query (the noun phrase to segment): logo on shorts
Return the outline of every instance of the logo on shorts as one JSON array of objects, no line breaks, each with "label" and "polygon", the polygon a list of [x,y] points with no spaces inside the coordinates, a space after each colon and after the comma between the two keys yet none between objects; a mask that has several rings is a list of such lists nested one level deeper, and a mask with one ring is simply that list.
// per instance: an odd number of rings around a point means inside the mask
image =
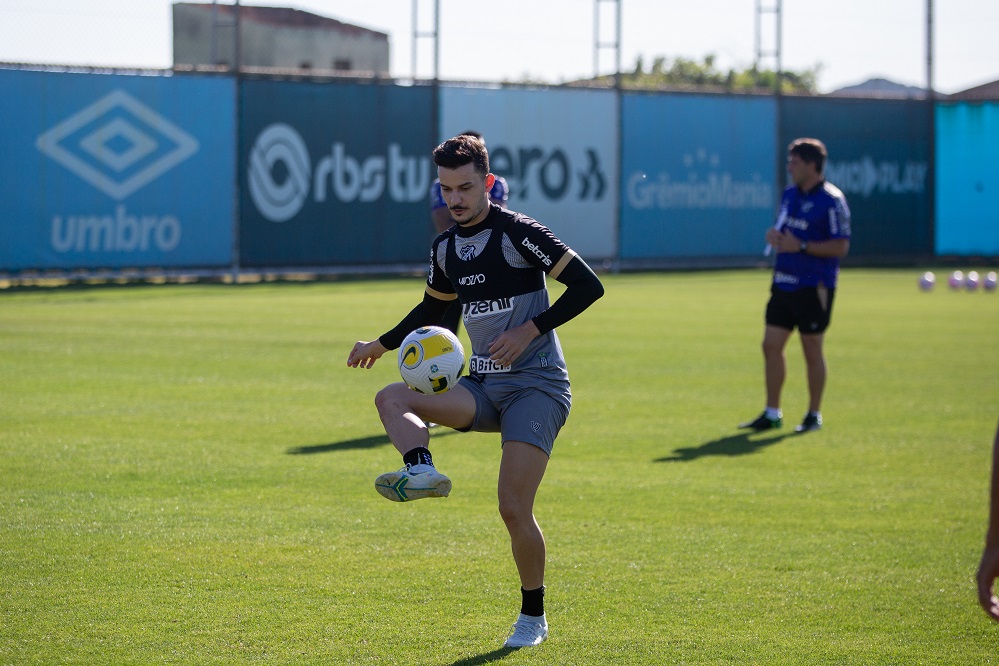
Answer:
[{"label": "logo on shorts", "polygon": [[532,431],[535,433],[539,433],[542,429],[542,425],[536,421],[532,421],[531,424]]},{"label": "logo on shorts", "polygon": [[512,366],[500,364],[486,356],[474,355],[470,358],[469,367],[470,373],[479,374],[505,373],[511,371]]}]

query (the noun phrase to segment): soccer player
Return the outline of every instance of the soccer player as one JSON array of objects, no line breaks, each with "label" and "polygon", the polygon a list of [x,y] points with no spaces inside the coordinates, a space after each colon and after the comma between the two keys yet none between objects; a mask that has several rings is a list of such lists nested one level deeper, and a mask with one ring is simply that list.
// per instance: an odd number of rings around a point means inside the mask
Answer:
[{"label": "soccer player", "polygon": [[[430,191],[431,209],[431,217],[435,228],[438,234],[443,232],[455,224],[442,192],[440,178],[433,180]],[[494,175],[494,181],[489,191],[489,198],[491,202],[505,208],[509,197],[509,188],[505,179]],[[462,313],[460,302],[455,300],[446,312],[439,324],[457,334],[460,324]],[[480,132],[469,130],[461,134],[465,136],[471,136],[479,139],[485,146],[485,141]]]},{"label": "soccer player", "polygon": [[757,431],[782,427],[781,394],[786,375],[785,347],[794,329],[798,328],[807,371],[809,406],[802,423],[795,428],[797,433],[821,429],[822,423],[821,404],[827,373],[823,350],[824,334],[830,322],[839,269],[839,262],[849,251],[851,231],[849,207],[842,192],[823,178],[827,152],[823,142],[813,138],[798,138],[788,147],[787,170],[793,184],[784,191],[776,223],[766,234],[766,242],[776,253],[770,299],[766,308],[764,337],[762,347],[765,363],[766,408],[760,417],[739,426]]},{"label": "soccer player", "polygon": [[[459,135],[442,143],[433,152],[444,197],[455,223],[433,241],[427,282],[422,300],[398,325],[374,341],[357,341],[346,360],[349,367],[370,368],[386,351],[397,348],[408,333],[421,326],[439,323],[450,302],[459,300],[472,349],[468,375],[447,393],[431,396],[411,391],[403,382],[391,384],[376,394],[375,404],[388,436],[403,457],[404,468],[378,476],[374,485],[381,494],[394,502],[449,495],[452,481],[435,468],[429,447],[428,420],[460,431],[500,432],[502,447],[498,481],[498,509],[508,531],[522,591],[521,612],[504,646],[522,647],[540,644],[549,634],[544,608],[545,541],[532,510],[557,435],[567,418],[571,403],[569,379],[556,328],[580,314],[604,293],[602,283],[587,264],[547,228],[531,218],[490,203],[488,194],[495,181],[484,144],[476,137]],[[555,302],[550,304],[545,276],[558,280],[567,288]]]},{"label": "soccer player", "polygon": [[986,541],[976,578],[977,582],[979,602],[986,613],[994,619],[999,621],[999,601],[994,590],[995,581],[999,578],[999,427],[996,433],[993,445],[989,523],[986,535]]}]

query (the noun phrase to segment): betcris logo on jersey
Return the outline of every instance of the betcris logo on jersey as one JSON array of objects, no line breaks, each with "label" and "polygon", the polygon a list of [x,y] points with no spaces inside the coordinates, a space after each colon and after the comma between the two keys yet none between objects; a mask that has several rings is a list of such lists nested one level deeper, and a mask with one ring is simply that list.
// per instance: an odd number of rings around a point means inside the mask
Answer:
[{"label": "betcris logo on jersey", "polygon": [[550,267],[552,264],[551,258],[545,253],[542,250],[538,245],[532,243],[525,237],[522,242],[522,246],[528,249],[532,253],[540,259],[545,266]]}]

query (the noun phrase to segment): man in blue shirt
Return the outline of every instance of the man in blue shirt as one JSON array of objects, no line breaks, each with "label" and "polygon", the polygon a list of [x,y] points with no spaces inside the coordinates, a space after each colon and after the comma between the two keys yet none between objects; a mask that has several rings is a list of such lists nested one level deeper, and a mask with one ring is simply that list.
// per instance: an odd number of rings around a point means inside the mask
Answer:
[{"label": "man in blue shirt", "polygon": [[786,375],[785,347],[794,329],[798,328],[806,364],[809,395],[808,411],[796,432],[819,430],[823,424],[820,409],[827,373],[823,350],[824,333],[829,324],[839,269],[839,260],[848,254],[851,234],[849,208],[842,192],[823,178],[827,151],[821,140],[801,137],[792,142],[788,149],[787,171],[793,184],[784,191],[776,223],[766,234],[767,248],[777,252],[770,298],[766,309],[764,338],[762,345],[765,363],[766,407],[760,417],[739,426],[757,431],[782,427],[782,415],[780,405],[781,393]]}]

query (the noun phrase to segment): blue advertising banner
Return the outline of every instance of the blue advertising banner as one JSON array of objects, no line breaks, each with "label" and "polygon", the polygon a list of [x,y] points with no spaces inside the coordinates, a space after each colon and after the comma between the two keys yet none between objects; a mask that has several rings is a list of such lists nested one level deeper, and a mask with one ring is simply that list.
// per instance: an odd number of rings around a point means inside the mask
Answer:
[{"label": "blue advertising banner", "polygon": [[0,161],[4,178],[0,180],[0,199],[5,203],[0,219],[0,270],[38,269],[225,266],[230,263],[234,231],[234,86],[223,78],[107,75],[0,70]]},{"label": "blue advertising banner", "polygon": [[852,216],[851,256],[930,256],[932,252],[930,157],[931,108],[927,102],[906,100],[880,100],[809,97],[786,97],[781,99],[781,144],[785,147],[795,138],[812,137],[822,140],[830,151],[825,176],[846,195]]},{"label": "blue advertising banner", "polygon": [[328,83],[247,80],[242,83],[243,110],[240,137],[240,264],[249,267],[282,266],[319,266],[427,262],[433,233],[428,193],[434,176],[430,154],[436,144],[432,130],[433,88],[378,84]]},{"label": "blue advertising banner", "polygon": [[467,129],[483,133],[490,155],[491,172],[505,178],[510,188],[508,207],[536,219],[587,260],[615,258],[617,247],[615,225],[617,198],[617,99],[612,91],[552,89],[542,90],[444,87],[441,91],[441,141]]},{"label": "blue advertising banner", "polygon": [[715,96],[626,94],[623,100],[621,192],[621,256],[626,259],[761,256],[765,231],[772,224],[777,201],[775,182],[775,101],[771,98]]},{"label": "blue advertising banner", "polygon": [[996,167],[995,156],[999,151],[999,103],[939,104],[936,110],[936,221],[935,250],[938,255],[999,256],[999,171]]}]

